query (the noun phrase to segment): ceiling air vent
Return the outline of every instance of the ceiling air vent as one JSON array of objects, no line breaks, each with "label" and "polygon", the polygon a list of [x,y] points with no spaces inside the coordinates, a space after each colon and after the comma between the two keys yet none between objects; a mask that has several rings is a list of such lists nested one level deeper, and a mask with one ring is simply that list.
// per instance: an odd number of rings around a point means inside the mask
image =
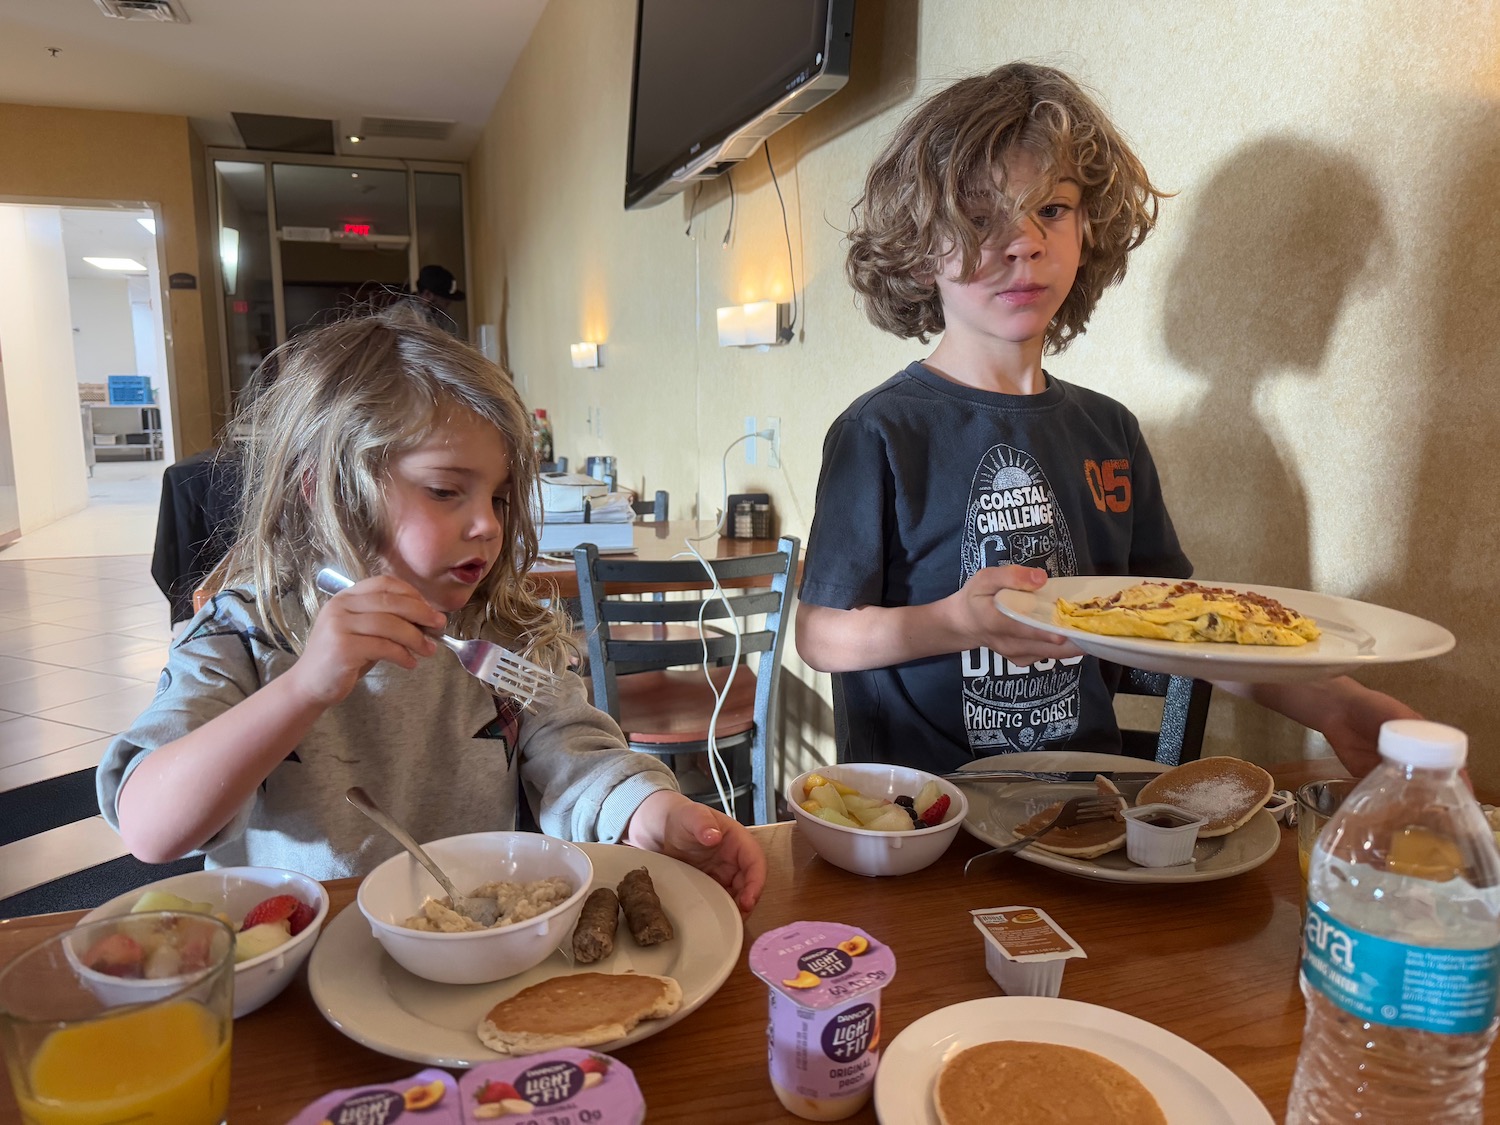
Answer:
[{"label": "ceiling air vent", "polygon": [[119,19],[179,23],[189,23],[189,19],[179,0],[94,0],[97,6],[105,16]]},{"label": "ceiling air vent", "polygon": [[378,117],[364,117],[358,133],[365,137],[375,137],[441,141],[449,140],[456,123],[451,120],[444,120]]}]

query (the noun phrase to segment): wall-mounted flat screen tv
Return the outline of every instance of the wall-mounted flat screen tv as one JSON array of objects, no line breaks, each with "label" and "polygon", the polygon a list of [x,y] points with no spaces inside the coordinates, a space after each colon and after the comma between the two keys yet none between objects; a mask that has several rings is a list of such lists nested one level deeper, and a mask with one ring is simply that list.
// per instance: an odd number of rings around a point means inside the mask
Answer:
[{"label": "wall-mounted flat screen tv", "polygon": [[716,176],[755,152],[766,137],[836,92],[848,82],[854,0],[638,0],[625,205],[628,209],[652,206],[681,191],[691,182]]}]

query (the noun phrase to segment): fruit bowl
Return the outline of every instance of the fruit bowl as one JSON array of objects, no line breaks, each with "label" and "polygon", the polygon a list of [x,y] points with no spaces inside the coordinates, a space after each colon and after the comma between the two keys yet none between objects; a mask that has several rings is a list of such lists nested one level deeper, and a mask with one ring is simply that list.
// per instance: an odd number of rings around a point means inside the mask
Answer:
[{"label": "fruit bowl", "polygon": [[[799,775],[786,786],[785,798],[802,833],[820,856],[834,865],[857,874],[869,876],[903,875],[920,870],[935,862],[950,846],[968,810],[968,801],[960,788],[930,773],[907,767],[869,763],[849,763],[822,767]],[[803,809],[805,783],[813,773],[856,790],[863,797],[893,801],[899,796],[917,797],[929,783],[935,784],[940,795],[949,797],[950,805],[936,826],[904,831],[886,831],[847,826],[825,820]]]},{"label": "fruit bowl", "polygon": [[419,912],[425,899],[446,897],[436,881],[405,851],[374,868],[359,886],[357,904],[385,952],[410,973],[437,983],[474,984],[501,980],[531,968],[547,958],[573,931],[594,875],[589,855],[572,843],[531,832],[496,832],[447,837],[421,846],[463,895],[488,881],[526,883],[551,877],[567,878],[574,892],[562,903],[521,922],[485,930],[447,933],[407,929],[401,922]]},{"label": "fruit bowl", "polygon": [[[226,913],[235,925],[257,905],[274,896],[289,895],[314,909],[313,920],[282,945],[236,964],[234,971],[234,1016],[238,1018],[258,1009],[283,991],[310,953],[329,911],[328,894],[320,882],[300,873],[268,867],[233,867],[183,873],[119,895],[84,915],[78,924],[125,916],[147,892],[161,892],[191,901],[211,904],[213,911]],[[80,973],[97,994],[109,993],[145,1001],[164,996],[181,986],[180,978],[146,979],[123,978],[81,968]]]}]

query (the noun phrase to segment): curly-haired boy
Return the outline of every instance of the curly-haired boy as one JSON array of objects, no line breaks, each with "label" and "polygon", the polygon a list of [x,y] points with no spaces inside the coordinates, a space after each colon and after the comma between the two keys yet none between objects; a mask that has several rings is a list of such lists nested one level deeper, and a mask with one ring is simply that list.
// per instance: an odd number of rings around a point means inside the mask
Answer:
[{"label": "curly-haired boy", "polygon": [[[853,402],[828,431],[797,619],[797,650],[810,666],[837,675],[844,714],[840,755],[947,771],[977,756],[1046,748],[1118,751],[1121,741],[1111,702],[1122,671],[997,612],[992,597],[1001,588],[1036,590],[1051,576],[1098,574],[1186,577],[1192,573],[1164,503],[1156,469],[1134,415],[1106,395],[1048,376],[1041,362],[1083,332],[1102,291],[1124,278],[1129,253],[1151,233],[1163,197],[1105,113],[1076,82],[1056,69],[1015,62],[948,86],[918,105],[871,167],[850,234],[847,273],[873,323],[906,339],[942,335],[932,353]],[[1224,685],[1322,732],[1348,767],[1362,773],[1373,761],[1379,724],[1415,714],[1399,702],[1345,678],[1305,684]]]}]

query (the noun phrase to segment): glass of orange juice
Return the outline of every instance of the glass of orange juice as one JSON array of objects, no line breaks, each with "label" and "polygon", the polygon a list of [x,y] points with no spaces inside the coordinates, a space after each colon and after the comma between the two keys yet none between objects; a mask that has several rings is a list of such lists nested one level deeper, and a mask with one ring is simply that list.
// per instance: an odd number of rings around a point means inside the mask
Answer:
[{"label": "glass of orange juice", "polygon": [[1304,885],[1307,881],[1311,854],[1315,843],[1323,829],[1358,783],[1354,778],[1333,778],[1306,783],[1296,790],[1298,859]]},{"label": "glass of orange juice", "polygon": [[227,1117],[232,1027],[233,930],[218,918],[193,913],[151,912],[98,921],[55,935],[0,969],[0,1043],[25,1125],[221,1125]]}]

